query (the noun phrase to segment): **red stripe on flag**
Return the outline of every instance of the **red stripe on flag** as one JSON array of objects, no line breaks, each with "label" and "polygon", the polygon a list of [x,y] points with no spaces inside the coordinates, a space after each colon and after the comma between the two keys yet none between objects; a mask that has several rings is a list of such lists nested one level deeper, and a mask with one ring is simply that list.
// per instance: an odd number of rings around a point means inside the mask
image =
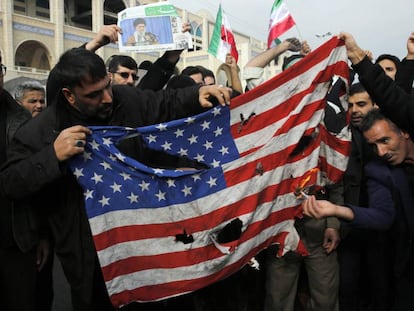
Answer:
[{"label": "red stripe on flag", "polygon": [[184,220],[177,220],[172,223],[152,224],[135,225],[112,228],[94,236],[94,240],[97,251],[101,251],[108,247],[115,244],[145,239],[169,237],[178,234],[183,233],[183,229],[186,229],[187,234],[203,231],[220,225],[227,217],[230,210],[234,218],[253,212],[258,205],[274,200],[274,191],[278,191],[279,195],[283,195],[292,191],[291,186],[296,181],[292,180],[284,181],[277,185],[268,186],[260,195],[256,194],[244,197],[235,203],[226,205],[202,216],[194,217]]},{"label": "red stripe on flag", "polygon": [[238,61],[238,52],[236,46],[235,40],[233,32],[228,29],[226,29],[224,25],[222,25],[221,30],[221,38],[223,41],[228,43],[231,47],[231,49],[230,54],[234,57],[236,62]]},{"label": "red stripe on flag", "polygon": [[[312,67],[328,58],[335,50],[337,48],[344,45],[343,41],[338,39],[334,40],[331,39],[317,49],[317,53],[312,52],[293,66],[288,68],[288,69],[262,84],[254,88],[254,90],[245,93],[233,99],[231,103],[232,109],[236,108],[256,99],[276,89],[286,83],[310,70]],[[349,67],[346,60],[343,60],[329,66],[335,68],[334,73],[343,77],[348,77],[349,73]],[[296,64],[300,62],[300,66]]]},{"label": "red stripe on flag", "polygon": [[261,250],[273,244],[280,244],[282,249],[288,233],[284,232],[280,232],[278,235],[269,238],[264,242],[260,244],[238,261],[230,265],[228,265],[221,270],[217,272],[204,277],[172,282],[167,282],[155,285],[141,287],[131,290],[118,293],[111,295],[111,300],[114,305],[120,305],[125,304],[125,301],[138,301],[145,302],[149,301],[148,298],[152,301],[160,300],[178,295],[183,293],[183,290],[194,291],[201,288],[216,282],[238,271],[242,267],[256,254]]},{"label": "red stripe on flag", "polygon": [[274,25],[273,25],[269,31],[268,40],[268,47],[270,47],[271,46],[273,41],[279,37],[284,33],[290,29],[295,25],[295,22],[292,16],[289,14],[285,19],[281,20]]},{"label": "red stripe on flag", "polygon": [[[102,268],[106,282],[116,277],[136,272],[154,269],[163,269],[184,267],[198,264],[222,257],[223,253],[218,250],[212,243],[204,247],[194,248],[178,252],[157,254],[145,256],[146,255],[128,257],[114,262]],[[238,242],[239,245],[255,237],[262,231],[272,227],[284,221],[289,220],[300,215],[299,209],[295,206],[271,213],[267,218],[258,222],[252,222],[242,234]],[[247,261],[256,254],[252,254],[252,256],[247,256]]]}]

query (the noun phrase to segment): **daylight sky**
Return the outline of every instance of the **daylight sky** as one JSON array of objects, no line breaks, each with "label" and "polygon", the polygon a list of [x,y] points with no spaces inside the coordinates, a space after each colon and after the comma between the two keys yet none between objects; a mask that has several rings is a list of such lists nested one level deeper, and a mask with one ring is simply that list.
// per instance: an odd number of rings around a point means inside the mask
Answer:
[{"label": "daylight sky", "polygon": [[[408,0],[311,0],[285,0],[285,3],[296,22],[297,25],[282,38],[295,37],[308,41],[313,50],[328,38],[317,38],[316,34],[322,35],[328,33],[337,34],[341,31],[346,31],[352,34],[363,49],[370,50],[375,57],[383,53],[393,54],[401,58],[406,55],[406,44],[408,36],[414,31],[414,0]],[[266,41],[270,12],[274,0],[169,0],[170,3],[194,13],[201,9],[208,10],[215,18],[220,1],[225,12],[228,17],[232,29]]]}]

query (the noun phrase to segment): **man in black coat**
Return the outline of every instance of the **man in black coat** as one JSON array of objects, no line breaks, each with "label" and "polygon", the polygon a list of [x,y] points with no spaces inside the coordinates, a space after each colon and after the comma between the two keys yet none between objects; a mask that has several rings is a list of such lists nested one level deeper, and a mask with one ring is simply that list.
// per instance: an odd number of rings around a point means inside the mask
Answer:
[{"label": "man in black coat", "polygon": [[[0,309],[13,311],[16,310],[36,310],[36,280],[38,275],[38,271],[42,268],[46,260],[47,254],[44,252],[37,254],[37,249],[40,239],[39,232],[38,220],[28,205],[24,201],[14,202],[1,193],[0,200]],[[0,166],[6,162],[8,150],[13,137],[20,125],[31,118],[30,114],[26,109],[19,105],[7,91],[3,89],[4,76],[6,72],[6,68],[1,62],[1,55],[0,58]],[[6,177],[3,182],[8,182]]]},{"label": "man in black coat", "polygon": [[[72,156],[83,152],[87,134],[91,133],[87,126],[96,125],[118,125],[136,127],[163,122],[191,115],[213,106],[210,99],[215,98],[222,106],[230,101],[230,88],[216,86],[192,87],[184,89],[154,92],[122,85],[112,86],[103,61],[98,55],[82,48],[68,51],[62,55],[54,70],[62,87],[55,102],[38,116],[26,124],[16,133],[15,142],[11,151],[10,163],[1,173],[1,178],[8,178],[8,182],[0,185],[0,189],[11,197],[32,194],[31,198],[36,211],[43,210],[48,216],[48,221],[55,244],[55,249],[71,287],[74,310],[112,310],[101,274],[84,205],[83,193],[75,178],[69,170],[67,162]],[[149,165],[157,166],[157,156],[147,150],[138,137],[124,141],[119,147],[125,153]],[[173,158],[170,166],[174,166]]]}]

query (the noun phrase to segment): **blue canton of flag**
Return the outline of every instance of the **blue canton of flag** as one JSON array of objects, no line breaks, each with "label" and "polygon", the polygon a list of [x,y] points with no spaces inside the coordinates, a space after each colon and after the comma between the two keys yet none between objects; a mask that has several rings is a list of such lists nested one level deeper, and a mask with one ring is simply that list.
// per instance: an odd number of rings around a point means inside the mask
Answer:
[{"label": "blue canton of flag", "polygon": [[[212,110],[196,116],[170,122],[166,124],[160,124],[136,129],[120,127],[89,127],[94,132],[88,137],[87,150],[81,155],[75,157],[71,164],[75,175],[79,181],[85,188],[85,202],[89,218],[100,215],[112,210],[144,208],[154,208],[189,202],[211,194],[226,187],[221,165],[240,157],[230,133],[229,124],[229,107],[216,107]],[[151,148],[195,160],[212,168],[207,170],[184,169],[170,170],[149,167],[129,157],[124,156],[117,148],[118,141],[140,134]],[[83,167],[88,162],[87,169]]]}]

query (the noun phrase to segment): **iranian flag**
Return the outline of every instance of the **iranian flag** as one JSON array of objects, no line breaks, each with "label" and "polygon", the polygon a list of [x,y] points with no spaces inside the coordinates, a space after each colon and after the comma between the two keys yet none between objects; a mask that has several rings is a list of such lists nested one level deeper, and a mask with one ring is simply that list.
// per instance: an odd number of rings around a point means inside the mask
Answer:
[{"label": "iranian flag", "polygon": [[225,62],[226,56],[227,54],[231,54],[235,59],[237,63],[238,59],[238,53],[233,32],[232,31],[226,15],[224,13],[222,9],[220,3],[216,18],[216,21],[213,33],[208,50],[209,53],[213,55],[218,59],[223,62]]},{"label": "iranian flag", "polygon": [[273,43],[276,39],[295,25],[295,22],[288,9],[282,0],[275,0],[271,10],[270,20],[269,24],[268,45],[269,49]]}]

